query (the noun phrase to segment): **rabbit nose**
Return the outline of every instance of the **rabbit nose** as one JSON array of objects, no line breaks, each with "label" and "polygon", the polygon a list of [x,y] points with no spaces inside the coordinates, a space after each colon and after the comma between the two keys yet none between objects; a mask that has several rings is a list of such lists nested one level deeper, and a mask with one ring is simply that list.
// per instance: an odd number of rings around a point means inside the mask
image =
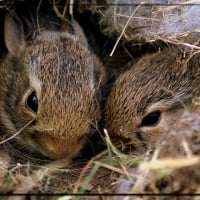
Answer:
[{"label": "rabbit nose", "polygon": [[70,142],[67,142],[66,140],[58,138],[48,135],[43,135],[41,138],[41,145],[45,154],[49,157],[53,159],[69,158],[70,159],[76,155],[80,149],[81,148],[81,144],[78,144],[75,140],[74,142],[70,140]]}]

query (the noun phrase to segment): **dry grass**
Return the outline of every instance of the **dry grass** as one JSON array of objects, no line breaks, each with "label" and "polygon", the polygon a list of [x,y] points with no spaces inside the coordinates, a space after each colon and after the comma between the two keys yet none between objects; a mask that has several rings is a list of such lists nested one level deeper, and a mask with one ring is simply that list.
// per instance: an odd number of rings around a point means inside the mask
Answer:
[{"label": "dry grass", "polygon": [[[148,196],[135,196],[134,199],[141,200],[161,199],[161,197],[151,196],[150,194],[173,194],[177,193],[182,194],[200,194],[200,119],[199,99],[195,98],[191,108],[191,112],[186,110],[180,121],[173,126],[166,130],[161,144],[159,143],[155,149],[147,151],[144,155],[136,155],[129,150],[130,145],[123,146],[125,149],[124,154],[120,151],[112,144],[105,129],[107,149],[96,156],[86,163],[74,163],[70,164],[65,160],[60,160],[55,162],[43,161],[22,155],[10,146],[1,146],[2,150],[0,154],[0,193],[21,193],[25,194],[32,193],[55,193],[59,194],[64,193],[88,194],[95,193],[102,194],[106,193],[125,194],[149,194]],[[167,42],[186,45],[191,47],[199,49],[197,37],[199,30],[194,27],[188,31],[187,26],[183,26],[182,22],[186,24],[190,22],[184,22],[184,15],[188,12],[187,7],[182,7],[187,3],[195,3],[198,1],[186,0],[175,6],[145,5],[139,2],[139,5],[130,5],[125,7],[117,6],[101,6],[94,8],[94,6],[87,8],[102,15],[100,22],[104,34],[110,37],[114,34],[118,35],[115,46],[113,48],[113,53],[118,43],[122,38],[128,41],[142,43],[160,40]],[[68,200],[69,199],[90,199],[89,196],[63,196],[59,197],[44,197],[44,199]],[[167,22],[175,18],[180,27],[186,27],[186,29],[177,32],[168,28],[173,26]],[[54,10],[59,17],[63,18],[68,9],[67,2],[61,11],[54,5]],[[8,200],[20,200],[25,199],[25,196],[10,196]],[[113,198],[127,200],[133,198],[128,196],[111,197]],[[184,197],[184,199],[198,200],[200,196]],[[166,196],[162,199],[183,199],[183,197],[168,197]],[[92,197],[91,199],[107,199],[107,197]],[[71,15],[73,2],[71,1]]]},{"label": "dry grass", "polygon": [[[192,48],[200,49],[198,45],[199,41],[198,41],[200,29],[200,23],[199,21],[200,17],[198,9],[199,9],[198,1],[192,0],[170,1],[138,1],[134,3],[128,0],[113,0],[107,1],[108,5],[111,3],[114,5],[110,6],[98,7],[96,12],[101,13],[100,26],[102,27],[101,31],[106,35],[112,38],[114,34],[118,36],[116,43],[117,44],[121,38],[122,40],[130,41],[134,44],[142,43],[141,44],[152,42],[151,43],[157,40],[161,40],[165,42],[176,44],[192,45]],[[94,10],[94,6],[91,6],[91,10]],[[111,54],[112,56],[115,46]]]}]

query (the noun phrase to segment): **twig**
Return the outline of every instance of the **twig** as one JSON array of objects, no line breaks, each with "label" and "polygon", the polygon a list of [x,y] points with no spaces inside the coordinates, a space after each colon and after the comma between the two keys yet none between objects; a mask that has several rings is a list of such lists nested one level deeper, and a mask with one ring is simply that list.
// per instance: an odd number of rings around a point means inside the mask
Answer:
[{"label": "twig", "polygon": [[0,142],[0,145],[5,143],[12,139],[21,133],[21,131],[31,124],[35,119],[33,119],[30,121],[25,125],[18,131],[13,135],[4,140]]},{"label": "twig", "polygon": [[89,161],[86,165],[82,170],[79,177],[78,178],[75,184],[75,186],[73,190],[73,193],[77,193],[82,181],[83,177],[86,173],[87,171],[94,162],[97,158],[98,159],[107,154],[108,150],[106,150],[97,155]]},{"label": "twig", "polygon": [[141,5],[145,4],[143,2],[139,5],[138,5],[132,13],[131,15],[127,21],[122,31],[115,44],[110,54],[110,56],[112,56],[117,46],[125,31],[127,27],[130,22],[130,21],[133,17],[136,12],[141,6]]}]

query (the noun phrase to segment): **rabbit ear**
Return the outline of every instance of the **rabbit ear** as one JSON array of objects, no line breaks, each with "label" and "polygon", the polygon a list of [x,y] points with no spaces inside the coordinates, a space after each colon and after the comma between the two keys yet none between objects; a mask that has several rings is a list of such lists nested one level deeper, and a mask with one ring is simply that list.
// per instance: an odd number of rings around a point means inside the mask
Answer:
[{"label": "rabbit ear", "polygon": [[18,17],[16,15],[12,14],[8,14],[5,16],[4,25],[4,37],[6,46],[11,55],[12,55],[15,57],[19,57],[20,53],[24,48],[25,47],[25,43],[23,27],[22,23]]},{"label": "rabbit ear", "polygon": [[61,26],[61,31],[65,32],[63,31],[65,31],[70,33],[76,36],[76,38],[77,36],[79,40],[84,46],[88,47],[88,43],[85,35],[81,27],[77,21],[75,20],[73,16],[71,16],[69,21],[71,22],[67,22],[64,20],[62,21]]},{"label": "rabbit ear", "polygon": [[79,40],[83,45],[87,47],[88,45],[88,43],[85,35],[82,28],[81,27],[78,23],[73,17],[72,20],[71,19],[73,27],[75,32],[75,34],[79,39]]}]

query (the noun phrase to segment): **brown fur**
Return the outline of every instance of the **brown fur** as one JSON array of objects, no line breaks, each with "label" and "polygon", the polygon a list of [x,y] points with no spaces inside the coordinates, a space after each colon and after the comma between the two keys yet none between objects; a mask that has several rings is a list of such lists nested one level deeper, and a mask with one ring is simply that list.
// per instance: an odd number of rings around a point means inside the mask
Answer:
[{"label": "brown fur", "polygon": [[[128,70],[121,74],[117,79],[112,88],[106,103],[105,114],[105,127],[114,143],[119,143],[120,140],[131,141],[137,150],[145,149],[150,146],[153,147],[160,137],[165,129],[170,126],[171,123],[177,123],[185,106],[190,103],[192,97],[200,95],[200,53],[196,53],[178,46],[170,47],[160,52],[155,53],[143,56],[139,61]],[[159,122],[152,126],[141,126],[142,119],[149,113],[154,111],[161,111],[161,118]]]},{"label": "brown fur", "polygon": [[[88,134],[90,134],[92,123],[97,123],[100,117],[99,101],[98,96],[100,87],[104,74],[103,68],[98,60],[77,37],[67,32],[51,31],[42,31],[34,40],[27,43],[24,40],[23,31],[18,19],[14,19],[12,15],[5,18],[5,40],[9,53],[0,65],[0,78],[1,82],[0,89],[0,122],[1,134],[12,135],[34,118],[34,122],[23,130],[14,140],[20,147],[32,152],[39,153],[54,159],[66,157],[71,158],[79,152]],[[38,99],[38,109],[37,113],[32,112],[25,104],[27,97],[33,89],[35,91]]]}]

